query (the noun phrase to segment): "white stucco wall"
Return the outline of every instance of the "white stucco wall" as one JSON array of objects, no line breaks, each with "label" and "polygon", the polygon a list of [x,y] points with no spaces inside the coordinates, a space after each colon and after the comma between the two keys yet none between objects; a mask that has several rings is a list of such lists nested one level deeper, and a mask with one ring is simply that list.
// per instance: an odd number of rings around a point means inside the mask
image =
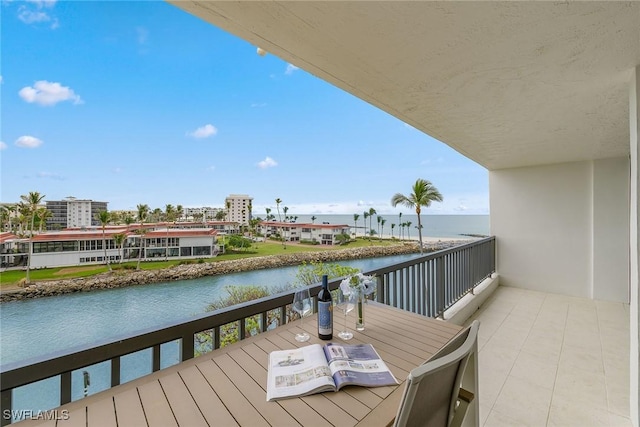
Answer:
[{"label": "white stucco wall", "polygon": [[593,183],[593,273],[592,295],[594,299],[629,303],[629,168],[629,158],[612,159],[596,160],[593,165],[594,178]]},{"label": "white stucco wall", "polygon": [[590,297],[592,263],[591,259],[592,249],[592,165],[590,161],[555,165],[490,171],[490,211],[491,233],[497,237],[497,264],[501,284],[548,292],[584,297]]},{"label": "white stucco wall", "polygon": [[625,158],[619,158],[493,171],[490,172],[491,204],[491,231],[498,239],[498,269],[502,284],[530,289],[575,296],[628,302],[629,294],[628,265],[629,221],[628,206],[629,161]]},{"label": "white stucco wall", "polygon": [[633,425],[639,427],[640,423],[640,271],[639,267],[640,241],[638,234],[640,229],[640,143],[639,139],[640,129],[640,65],[632,73],[630,85],[630,157],[631,161],[630,198],[630,284],[631,291],[630,312],[630,414]]}]

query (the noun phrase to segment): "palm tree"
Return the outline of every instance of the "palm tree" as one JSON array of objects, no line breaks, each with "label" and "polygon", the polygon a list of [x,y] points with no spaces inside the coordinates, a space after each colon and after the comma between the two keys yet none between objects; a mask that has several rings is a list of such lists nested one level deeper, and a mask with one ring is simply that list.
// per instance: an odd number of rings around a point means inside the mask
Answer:
[{"label": "palm tree", "polygon": [[136,270],[140,270],[140,265],[142,254],[144,251],[144,236],[145,232],[142,227],[147,218],[150,207],[146,204],[137,204],[137,213],[138,219],[140,222],[141,229],[137,231],[140,236],[140,247],[138,256],[138,260]]},{"label": "palm tree", "polygon": [[368,211],[364,211],[363,214],[363,220],[364,224],[363,229],[363,237],[367,235],[368,234],[366,228],[366,221],[369,216],[369,212]]},{"label": "palm tree", "polygon": [[283,212],[285,216],[285,222],[289,221],[288,220],[288,216],[287,215],[289,208],[286,206],[283,207]]},{"label": "palm tree", "polygon": [[[280,198],[276,198],[275,202],[276,202],[279,221],[279,222],[283,222],[282,221],[280,213],[280,203],[282,203],[282,201]],[[286,249],[286,244],[284,236],[284,227],[281,227],[281,236],[283,244],[283,249]]]},{"label": "palm tree", "polygon": [[223,210],[219,210],[216,212],[215,219],[218,221],[222,221],[225,219],[226,215],[224,211]]},{"label": "palm tree", "polygon": [[380,237],[381,239],[384,232],[384,226],[386,222],[386,219],[382,218],[384,219],[381,219],[381,227],[382,231],[380,235]]},{"label": "palm tree", "polygon": [[407,229],[407,239],[410,240],[410,227],[412,223],[411,221],[407,221],[405,224],[405,225]]},{"label": "palm tree", "polygon": [[100,223],[102,230],[102,243],[104,250],[104,257],[109,271],[112,271],[107,254],[107,249],[105,235],[105,228],[111,221],[111,214],[105,210],[102,210],[96,213],[95,217]]},{"label": "palm tree", "polygon": [[179,220],[181,220],[184,214],[184,210],[182,205],[178,204],[176,207],[176,218]]},{"label": "palm tree", "polygon": [[117,249],[118,249],[118,255],[119,263],[122,263],[122,248],[126,239],[126,234],[122,233],[118,233],[113,236],[113,239]]},{"label": "palm tree", "polygon": [[311,218],[312,222],[312,224],[314,224],[316,219],[318,218],[316,216],[312,216]]},{"label": "palm tree", "polygon": [[45,226],[48,219],[53,217],[53,215],[51,211],[44,207],[43,207],[36,209],[36,213],[38,224],[38,231],[41,232],[43,231],[43,226]]},{"label": "palm tree", "polygon": [[404,235],[403,230],[404,232],[404,227],[401,219],[402,217],[402,212],[400,212],[399,215],[399,220],[398,225],[400,228],[402,233],[402,237],[399,238],[402,240]]},{"label": "palm tree", "polygon": [[394,234],[393,236],[393,231],[396,226],[395,222],[394,224],[393,222],[391,225],[391,236],[393,240]]},{"label": "palm tree", "polygon": [[383,217],[377,216],[377,222],[378,226],[377,233],[380,237],[380,229],[382,218]]},{"label": "palm tree", "polygon": [[423,179],[418,179],[413,186],[412,193],[407,196],[397,192],[391,199],[391,203],[394,207],[400,204],[415,209],[418,219],[418,228],[420,248],[420,252],[423,253],[422,236],[421,211],[421,206],[429,207],[433,201],[442,202],[443,198],[438,190],[430,181]]},{"label": "palm tree", "polygon": [[269,221],[271,217],[271,208],[265,208],[266,214],[266,221]]},{"label": "palm tree", "polygon": [[354,224],[354,235],[357,236],[357,222],[360,216],[359,214],[353,214]]},{"label": "palm tree", "polygon": [[26,277],[26,284],[30,284],[30,267],[33,251],[32,253],[33,245],[33,233],[36,211],[39,205],[42,201],[46,195],[42,195],[38,192],[29,192],[29,194],[20,196],[24,204],[27,208],[27,211],[30,216],[31,226],[30,225],[29,247],[27,264]]},{"label": "palm tree", "polygon": [[[175,222],[176,218],[176,214],[175,209],[172,204],[167,204],[165,207],[165,219],[167,223]],[[165,256],[165,260],[168,260],[169,246],[169,223],[166,226],[166,233]]]},{"label": "palm tree", "polygon": [[[372,221],[373,215],[376,215],[377,213],[377,211],[372,207],[371,207],[368,212],[369,214],[370,225],[370,229],[372,229]],[[372,235],[370,233],[370,241]]]}]

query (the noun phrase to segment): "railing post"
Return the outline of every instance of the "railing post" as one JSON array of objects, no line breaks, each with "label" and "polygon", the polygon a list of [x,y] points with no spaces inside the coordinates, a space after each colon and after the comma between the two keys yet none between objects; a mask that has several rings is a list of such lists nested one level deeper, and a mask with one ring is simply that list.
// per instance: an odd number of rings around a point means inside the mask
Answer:
[{"label": "railing post", "polygon": [[71,402],[71,371],[65,371],[60,376],[60,405],[62,405]]},{"label": "railing post", "polygon": [[156,371],[160,370],[161,364],[161,346],[162,345],[158,344],[152,347],[152,372],[156,372]]},{"label": "railing post", "polygon": [[182,337],[181,342],[181,357],[182,357],[181,361],[185,361],[194,357],[194,337],[193,333],[188,333]]},{"label": "railing post", "polygon": [[[12,390],[6,390],[1,392],[0,399],[0,408],[2,409],[2,413],[0,421],[0,426],[4,426],[8,425],[12,423],[12,412],[13,407],[12,406]],[[8,413],[4,411],[10,411]]]},{"label": "railing post", "polygon": [[440,257],[436,259],[436,269],[435,273],[436,291],[436,314],[444,319],[445,293],[445,261],[444,257]]},{"label": "railing post", "polygon": [[120,357],[115,357],[111,359],[111,387],[114,387],[120,384],[120,369],[121,361]]}]

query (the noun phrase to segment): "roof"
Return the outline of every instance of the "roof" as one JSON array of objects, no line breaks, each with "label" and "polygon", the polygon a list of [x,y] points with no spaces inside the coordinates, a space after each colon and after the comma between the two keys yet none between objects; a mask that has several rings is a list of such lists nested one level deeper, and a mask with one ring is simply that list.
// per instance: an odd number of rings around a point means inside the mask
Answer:
[{"label": "roof", "polygon": [[463,1],[381,2],[305,2],[273,1],[265,2],[168,0],[172,4],[232,33],[368,102],[437,139],[491,170],[516,167],[624,156],[629,155],[629,83],[632,71],[640,62],[640,2],[604,1],[582,2],[467,2]]}]

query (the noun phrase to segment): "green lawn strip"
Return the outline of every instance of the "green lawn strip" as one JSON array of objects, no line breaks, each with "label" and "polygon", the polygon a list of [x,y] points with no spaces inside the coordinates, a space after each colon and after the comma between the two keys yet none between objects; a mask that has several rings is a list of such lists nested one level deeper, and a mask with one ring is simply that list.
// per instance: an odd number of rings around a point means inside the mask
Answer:
[{"label": "green lawn strip", "polygon": [[[140,270],[155,270],[167,268],[183,263],[216,262],[262,256],[309,252],[313,252],[351,248],[368,247],[373,245],[378,246],[391,246],[399,244],[398,240],[379,240],[374,238],[370,241],[366,238],[359,238],[345,245],[335,246],[308,245],[302,244],[287,244],[285,249],[281,242],[273,241],[257,242],[252,244],[249,248],[232,251],[208,259],[196,260],[142,261],[140,265]],[[62,267],[39,269],[32,269],[29,274],[32,282],[83,277],[88,277],[106,272],[108,269],[106,265],[93,265],[91,269],[84,269],[89,266]],[[15,286],[22,279],[27,275],[24,270],[8,270],[0,274],[0,290]],[[121,264],[111,264],[114,270],[134,271],[138,261],[129,261]],[[79,271],[73,271],[75,267],[83,269]],[[71,271],[65,274],[66,269]]]}]

